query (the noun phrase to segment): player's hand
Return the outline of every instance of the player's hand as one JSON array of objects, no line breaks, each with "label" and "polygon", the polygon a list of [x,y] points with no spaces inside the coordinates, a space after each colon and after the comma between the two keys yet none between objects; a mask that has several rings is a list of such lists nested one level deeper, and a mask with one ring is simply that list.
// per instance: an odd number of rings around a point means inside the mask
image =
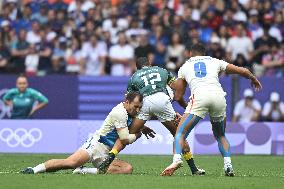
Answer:
[{"label": "player's hand", "polygon": [[142,130],[142,133],[147,137],[145,138],[149,139],[149,137],[154,138],[156,133],[154,132],[155,131],[146,126],[144,126]]},{"label": "player's hand", "polygon": [[255,91],[260,91],[262,89],[262,85],[261,84],[258,80],[259,79],[254,78],[256,79],[252,79],[251,82],[251,86],[255,88],[257,90]]}]

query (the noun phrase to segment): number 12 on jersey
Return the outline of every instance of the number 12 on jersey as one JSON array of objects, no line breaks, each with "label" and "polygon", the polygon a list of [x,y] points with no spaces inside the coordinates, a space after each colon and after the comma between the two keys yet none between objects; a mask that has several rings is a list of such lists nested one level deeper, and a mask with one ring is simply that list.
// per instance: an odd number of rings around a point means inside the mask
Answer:
[{"label": "number 12 on jersey", "polygon": [[206,66],[204,62],[198,62],[194,64],[194,68],[195,74],[196,77],[201,78],[205,77],[207,75]]},{"label": "number 12 on jersey", "polygon": [[150,82],[153,89],[157,89],[156,88],[155,82],[157,82],[161,81],[161,77],[159,73],[150,73],[149,75],[141,77],[141,78],[144,82],[145,86],[149,85],[149,81]]}]

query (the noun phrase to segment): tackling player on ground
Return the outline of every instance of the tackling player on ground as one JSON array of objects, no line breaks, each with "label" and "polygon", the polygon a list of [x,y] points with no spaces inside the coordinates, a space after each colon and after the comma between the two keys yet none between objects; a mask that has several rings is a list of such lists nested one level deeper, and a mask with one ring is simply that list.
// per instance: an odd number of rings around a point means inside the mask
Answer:
[{"label": "tackling player on ground", "polygon": [[226,176],[234,176],[231,160],[230,145],[225,135],[226,121],[226,104],[225,93],[219,82],[219,77],[220,72],[224,71],[228,74],[238,74],[246,78],[251,80],[251,84],[257,91],[262,88],[261,84],[253,74],[247,68],[238,67],[221,60],[209,56],[205,56],[206,48],[201,44],[196,44],[191,47],[190,54],[191,58],[179,69],[178,78],[174,84],[176,88],[175,98],[182,99],[188,83],[191,90],[191,100],[180,122],[175,136],[174,145],[174,150],[173,163],[160,174],[170,176],[182,165],[182,158],[181,156],[183,143],[185,142],[187,137],[196,124],[209,113],[214,136],[218,143],[219,150],[224,158],[224,170]]},{"label": "tackling player on ground", "polygon": [[[152,67],[150,63],[146,57],[141,57],[137,59],[136,65],[138,70],[134,73],[128,83],[127,92],[137,91],[144,96],[143,105],[140,111],[137,116],[133,121],[132,125],[130,128],[130,133],[135,133],[140,130],[143,125],[154,116],[170,131],[173,136],[175,135],[177,127],[175,123],[176,114],[172,106],[170,98],[167,91],[167,85],[171,85],[175,78],[171,73],[164,69],[156,66]],[[187,142],[182,143],[182,151],[183,155],[189,166],[192,174],[200,175],[205,174],[205,171],[197,168],[195,164]],[[100,172],[104,173],[109,165],[115,157],[125,146],[121,144],[119,140],[118,140],[111,151],[108,157],[103,162],[99,167]],[[179,104],[183,104],[186,108],[186,103],[181,100]]]},{"label": "tackling player on ground", "polygon": [[[82,147],[69,157],[65,159],[55,159],[49,160],[34,167],[33,168],[29,167],[21,171],[25,174],[33,174],[45,172],[52,172],[64,169],[75,169],[72,173],[87,173],[96,174],[98,171],[96,167],[102,162],[105,158],[117,139],[119,138],[122,143],[126,145],[132,143],[141,136],[141,132],[139,131],[135,134],[129,134],[128,126],[132,123],[132,119],[139,111],[142,106],[143,96],[136,92],[131,92],[126,95],[125,101],[121,103],[114,107],[105,120],[101,128],[92,135],[85,143]],[[109,173],[128,174],[132,172],[132,166],[127,162],[115,159],[112,163],[107,171]],[[79,167],[90,161],[96,168]],[[152,130],[148,129],[146,130],[152,132]],[[143,131],[145,134],[149,134],[147,132]]]}]

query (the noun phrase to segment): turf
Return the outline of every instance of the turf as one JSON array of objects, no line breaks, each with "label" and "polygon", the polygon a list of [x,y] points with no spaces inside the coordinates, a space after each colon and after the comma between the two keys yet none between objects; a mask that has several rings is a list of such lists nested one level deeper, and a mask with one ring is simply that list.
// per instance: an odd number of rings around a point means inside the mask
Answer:
[{"label": "turf", "polygon": [[0,189],[7,189],[19,188],[24,189],[51,189],[55,188],[66,189],[78,189],[82,188],[105,189],[116,189],[121,188],[125,189],[148,188],[161,188],[165,189],[169,188],[173,189],[177,188],[181,189],[185,188],[196,189],[200,188],[211,189],[215,188],[222,189],[244,188],[249,189],[260,188],[269,189],[284,188],[284,157],[278,156],[234,156],[232,159],[236,175],[235,177],[225,177],[222,169],[223,165],[221,156],[195,156],[196,163],[206,170],[206,176],[191,176],[187,166],[185,166],[176,172],[175,176],[167,177],[162,177],[158,175],[171,161],[171,156],[163,156],[121,155],[120,159],[125,160],[133,165],[134,171],[132,175],[72,175],[71,170],[67,171],[61,171],[54,173],[31,175],[24,175],[17,173],[22,169],[28,166],[32,166],[51,158],[63,158],[67,155],[37,154],[0,154]]}]

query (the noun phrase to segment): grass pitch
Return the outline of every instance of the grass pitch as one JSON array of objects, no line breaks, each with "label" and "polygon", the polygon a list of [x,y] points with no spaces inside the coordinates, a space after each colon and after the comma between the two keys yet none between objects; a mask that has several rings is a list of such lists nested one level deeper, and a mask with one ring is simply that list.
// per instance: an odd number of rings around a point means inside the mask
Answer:
[{"label": "grass pitch", "polygon": [[270,189],[284,188],[284,156],[233,156],[232,160],[236,176],[234,177],[225,177],[223,171],[223,159],[219,156],[195,156],[195,163],[207,171],[205,176],[192,176],[186,164],[176,172],[174,176],[168,177],[163,177],[159,176],[160,172],[171,162],[171,156],[120,155],[119,158],[127,161],[133,165],[134,171],[132,175],[73,175],[71,170],[65,171],[61,171],[54,173],[49,173],[34,175],[24,175],[17,172],[28,166],[34,166],[42,162],[51,158],[64,158],[68,155],[38,154],[0,154],[0,189],[11,189],[15,188],[26,189],[51,189],[55,188],[66,189],[85,189],[89,188],[96,189],[117,189],[121,188],[126,189],[147,188],[151,189],[154,188],[171,189],[180,188],[197,189],[201,188],[206,189],[231,189],[236,188],[253,189],[255,188]]}]

